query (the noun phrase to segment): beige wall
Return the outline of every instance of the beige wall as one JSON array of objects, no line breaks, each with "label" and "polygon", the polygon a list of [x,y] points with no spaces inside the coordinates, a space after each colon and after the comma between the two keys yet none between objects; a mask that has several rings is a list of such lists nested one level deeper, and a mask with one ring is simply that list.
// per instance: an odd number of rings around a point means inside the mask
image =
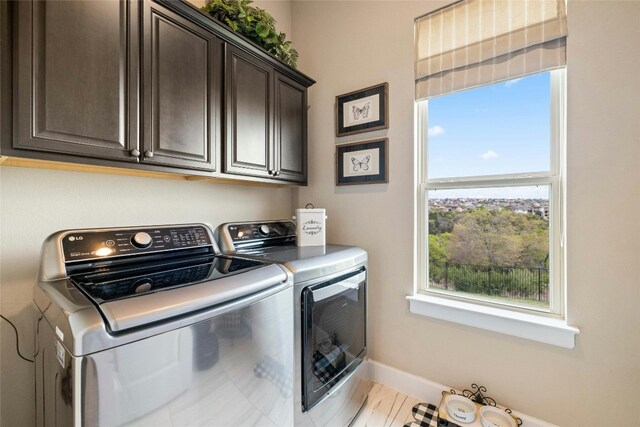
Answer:
[{"label": "beige wall", "polygon": [[[640,426],[636,401],[640,387],[640,249],[640,86],[638,82],[640,1],[601,2],[569,1],[568,80],[568,315],[570,323],[582,329],[574,349],[568,350],[410,314],[405,296],[413,291],[414,158],[413,101],[413,18],[441,6],[444,2],[354,1],[307,1],[293,3],[293,30],[302,68],[319,82],[310,91],[310,187],[294,191],[294,206],[302,206],[308,202],[328,209],[328,237],[331,242],[361,245],[370,252],[370,315],[371,357],[378,361],[443,384],[463,388],[474,382],[486,385],[498,401],[531,415],[566,426]],[[342,142],[388,136],[390,151],[390,184],[342,187],[334,186],[334,96],[387,80],[390,88],[390,129],[338,139]]]}]

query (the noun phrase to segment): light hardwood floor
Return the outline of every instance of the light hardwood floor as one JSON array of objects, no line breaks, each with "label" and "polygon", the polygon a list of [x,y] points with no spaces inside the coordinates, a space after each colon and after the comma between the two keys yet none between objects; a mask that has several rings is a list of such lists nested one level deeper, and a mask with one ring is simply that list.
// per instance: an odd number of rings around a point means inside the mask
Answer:
[{"label": "light hardwood floor", "polygon": [[420,400],[379,384],[375,383],[369,394],[367,403],[358,416],[353,422],[350,427],[401,427],[414,420],[411,410],[416,403],[420,403]]}]

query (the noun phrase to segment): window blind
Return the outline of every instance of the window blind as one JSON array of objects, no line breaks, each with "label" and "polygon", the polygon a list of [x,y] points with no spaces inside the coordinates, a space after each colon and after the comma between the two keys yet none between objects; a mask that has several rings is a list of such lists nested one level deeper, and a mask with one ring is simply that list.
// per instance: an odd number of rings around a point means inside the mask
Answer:
[{"label": "window blind", "polygon": [[565,53],[567,30],[565,0],[464,0],[419,18],[415,22],[415,72],[417,100],[538,72],[563,66],[567,63]]}]

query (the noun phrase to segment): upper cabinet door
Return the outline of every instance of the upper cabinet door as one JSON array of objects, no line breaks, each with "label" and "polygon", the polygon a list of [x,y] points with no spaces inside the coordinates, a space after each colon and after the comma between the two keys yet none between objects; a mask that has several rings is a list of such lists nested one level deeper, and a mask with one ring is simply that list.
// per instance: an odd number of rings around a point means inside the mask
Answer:
[{"label": "upper cabinet door", "polygon": [[242,51],[227,44],[225,85],[226,93],[226,134],[224,172],[245,175],[264,177],[271,177],[275,169],[272,148],[273,99],[272,95],[273,79],[273,68]]},{"label": "upper cabinet door", "polygon": [[222,82],[222,41],[206,30],[159,5],[147,0],[144,4],[143,39],[144,124],[143,149],[143,162],[210,171],[215,170],[215,149],[218,138],[221,109],[220,86]]},{"label": "upper cabinet door", "polygon": [[306,88],[290,79],[276,73],[275,82],[275,140],[276,178],[306,184],[307,178],[307,105]]},{"label": "upper cabinet door", "polygon": [[132,161],[138,161],[135,150],[138,145],[137,135],[138,91],[137,82],[138,64],[137,1],[18,1],[17,36],[15,40],[17,51],[14,76],[16,91],[14,117],[17,116],[13,145],[17,148]]}]

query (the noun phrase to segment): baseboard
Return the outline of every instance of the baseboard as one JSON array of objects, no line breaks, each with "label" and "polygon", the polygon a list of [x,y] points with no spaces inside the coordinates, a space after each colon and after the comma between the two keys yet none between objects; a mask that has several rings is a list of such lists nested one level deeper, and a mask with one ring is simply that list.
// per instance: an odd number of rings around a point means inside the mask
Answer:
[{"label": "baseboard", "polygon": [[[366,371],[371,380],[408,395],[424,401],[438,405],[442,396],[442,392],[450,390],[452,388],[400,370],[373,360],[369,359]],[[558,427],[553,424],[547,422],[521,413],[514,410],[513,414],[522,419],[523,423],[521,427]]]},{"label": "baseboard", "polygon": [[431,381],[426,379],[400,370],[370,359],[368,361],[368,370],[371,380],[408,395],[437,405],[442,397],[442,392],[451,388]]}]

